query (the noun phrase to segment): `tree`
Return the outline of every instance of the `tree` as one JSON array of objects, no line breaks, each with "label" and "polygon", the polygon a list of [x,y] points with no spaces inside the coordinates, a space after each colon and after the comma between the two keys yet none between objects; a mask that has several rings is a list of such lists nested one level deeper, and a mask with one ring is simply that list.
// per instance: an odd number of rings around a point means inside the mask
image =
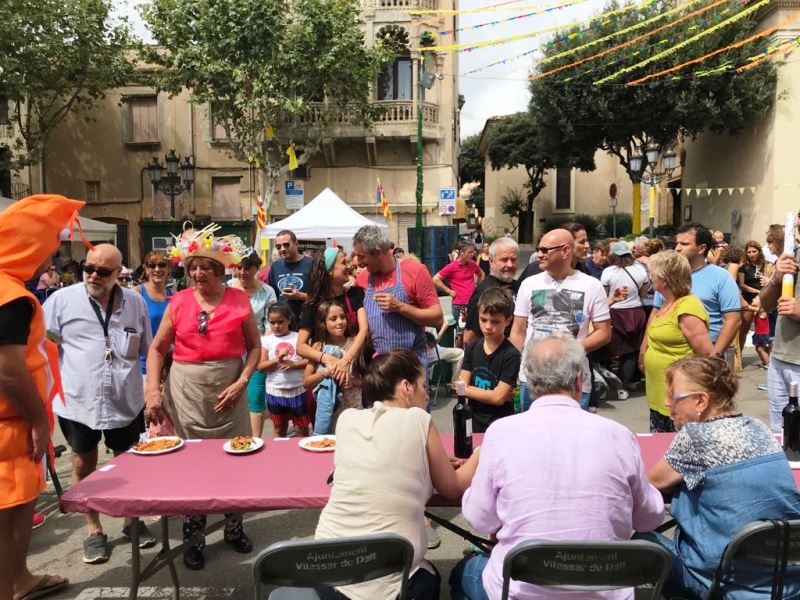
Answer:
[{"label": "tree", "polygon": [[[747,18],[725,27],[627,76],[599,85],[594,83],[728,18],[744,6],[733,0],[683,22],[677,26],[596,59],[531,82],[531,113],[539,118],[543,143],[546,147],[561,151],[566,147],[576,154],[587,156],[599,148],[617,157],[634,182],[641,180],[646,163],[635,173],[630,166],[630,156],[650,144],[663,148],[681,138],[692,138],[705,131],[717,133],[736,133],[768,112],[774,102],[777,78],[775,65],[770,61],[737,75],[732,69],[707,77],[683,77],[695,68],[714,69],[727,62],[737,67],[769,43],[769,37],[761,44],[750,44],[720,54],[701,64],[678,72],[679,77],[659,77],[639,86],[625,87],[625,82],[643,75],[676,65],[752,35],[759,28],[755,19]],[[556,33],[544,46],[547,58],[614,33],[675,6],[675,0],[667,0],[593,22],[591,27]],[[676,14],[650,26],[608,39],[591,47],[537,66],[536,74],[563,66],[625,42],[680,15]]]},{"label": "tree", "polygon": [[[506,192],[501,198],[501,212],[509,217],[512,227],[511,234],[517,231],[519,223],[519,219],[526,209],[526,198],[523,191],[507,188]],[[515,223],[515,218],[518,221]]]},{"label": "tree", "polygon": [[478,182],[482,188],[485,183],[485,159],[478,149],[478,143],[481,135],[476,134],[466,138],[461,142],[459,158],[459,178],[461,185],[472,182]]},{"label": "tree", "polygon": [[545,187],[544,176],[547,170],[561,166],[579,167],[583,169],[594,168],[593,160],[588,160],[562,152],[556,147],[545,147],[538,123],[531,113],[524,112],[512,115],[498,122],[492,131],[488,142],[487,151],[493,170],[523,166],[529,180],[524,184],[527,191],[525,208],[519,213],[519,243],[530,243],[532,239],[532,227],[533,207],[535,199]]},{"label": "tree", "polygon": [[298,156],[298,164],[303,164],[320,149],[322,128],[331,123],[352,122],[368,125],[377,112],[371,102],[371,85],[393,52],[378,41],[372,50],[365,47],[358,0],[154,0],[142,10],[157,46],[143,49],[144,57],[159,68],[152,79],[157,88],[174,94],[188,88],[191,103],[211,106],[214,121],[225,127],[230,155],[254,166],[266,175],[266,191],[269,199],[282,175],[289,171],[289,152],[292,148]]},{"label": "tree", "polygon": [[130,54],[132,39],[125,20],[113,24],[110,16],[111,0],[3,0],[0,4],[0,94],[9,100],[10,117],[18,127],[20,136],[6,155],[11,164],[1,166],[19,168],[40,161],[52,132],[68,114],[79,109],[86,114],[105,94],[106,90],[128,83],[133,72]]}]

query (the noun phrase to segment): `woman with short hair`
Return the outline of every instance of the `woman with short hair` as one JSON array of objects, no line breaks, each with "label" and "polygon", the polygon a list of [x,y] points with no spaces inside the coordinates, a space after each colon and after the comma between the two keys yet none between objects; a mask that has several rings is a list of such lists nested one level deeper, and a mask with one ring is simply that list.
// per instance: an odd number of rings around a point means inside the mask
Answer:
[{"label": "woman with short hair", "polygon": [[[161,321],[169,303],[169,299],[172,295],[172,291],[167,288],[167,282],[172,269],[172,263],[168,258],[165,252],[160,250],[153,250],[146,254],[143,263],[145,275],[145,280],[141,285],[135,286],[134,290],[142,295],[146,303],[148,316],[153,336],[157,333]],[[141,358],[142,373],[146,374],[146,358]]]},{"label": "woman with short hair", "polygon": [[[662,594],[666,597],[705,598],[721,557],[731,539],[748,523],[764,519],[795,519],[800,517],[800,497],[784,453],[769,428],[760,421],[737,412],[734,399],[739,382],[725,360],[696,356],[684,358],[670,365],[666,371],[667,392],[666,406],[678,432],[666,453],[647,475],[650,481],[667,498],[671,498],[670,512],[677,524],[672,540],[658,534],[646,534],[642,536],[664,546],[673,556],[672,569]],[[773,565],[761,570],[752,570],[727,579],[724,598],[769,598],[772,591]],[[800,598],[800,569],[791,566],[785,577],[784,598]]]},{"label": "woman with short hair", "polygon": [[[248,435],[251,431],[246,403],[241,401],[248,382],[260,359],[261,341],[249,297],[244,291],[223,284],[225,268],[240,261],[241,241],[237,236],[216,237],[212,234],[220,228],[212,224],[199,231],[189,230],[184,232],[170,251],[173,260],[183,264],[193,286],[174,295],[165,311],[158,331],[148,353],[145,389],[145,412],[150,421],[161,422],[166,408],[179,436],[185,439],[214,439]],[[242,515],[228,515],[224,538],[238,552],[251,552],[252,543],[242,528]],[[195,571],[204,567],[203,542],[184,551],[184,565]],[[173,360],[165,392],[167,402],[165,407],[162,401],[159,376],[165,355],[174,342]],[[206,515],[184,516],[183,531],[184,541],[205,528]]]},{"label": "woman with short hair", "polygon": [[653,287],[663,296],[662,305],[653,311],[642,345],[639,358],[639,365],[646,375],[646,395],[650,412],[650,432],[676,431],[664,401],[666,392],[664,374],[667,367],[678,359],[693,354],[712,356],[715,352],[709,333],[709,317],[701,301],[691,293],[691,270],[688,260],[682,255],[673,250],[667,250],[652,256],[648,266]]},{"label": "woman with short hair", "polygon": [[[335,470],[330,498],[320,517],[315,534],[316,540],[383,533],[395,533],[407,538],[415,549],[407,597],[422,600],[432,600],[439,597],[440,577],[435,568],[424,559],[427,543],[424,517],[425,505],[435,489],[441,495],[454,499],[460,498],[471,482],[478,463],[478,451],[456,469],[443,448],[437,429],[426,409],[428,401],[425,371],[414,353],[405,349],[397,349],[375,357],[363,379],[363,398],[374,403],[364,410],[347,409],[340,415],[336,428]],[[400,588],[400,575],[392,575],[368,582],[337,588],[340,597],[355,600],[395,600]]]}]

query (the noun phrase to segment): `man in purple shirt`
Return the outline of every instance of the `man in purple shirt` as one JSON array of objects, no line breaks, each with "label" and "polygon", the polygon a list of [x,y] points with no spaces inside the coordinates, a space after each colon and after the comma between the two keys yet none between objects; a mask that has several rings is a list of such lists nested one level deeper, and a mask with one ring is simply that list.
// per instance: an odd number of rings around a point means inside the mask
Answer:
[{"label": "man in purple shirt", "polygon": [[[490,556],[478,555],[458,563],[451,576],[452,600],[486,600],[500,598],[503,562],[508,552],[521,542],[533,539],[558,540],[628,540],[635,531],[650,531],[662,523],[664,512],[662,496],[648,481],[636,437],[627,428],[613,421],[581,410],[582,369],[585,353],[580,343],[567,333],[554,333],[546,339],[530,341],[524,364],[529,388],[536,399],[527,412],[496,421],[488,429],[483,440],[479,465],[470,487],[463,496],[462,511],[466,519],[476,530],[497,535],[497,543]],[[517,600],[571,598],[633,599],[633,589],[598,592],[569,592],[512,581],[510,595]]]}]

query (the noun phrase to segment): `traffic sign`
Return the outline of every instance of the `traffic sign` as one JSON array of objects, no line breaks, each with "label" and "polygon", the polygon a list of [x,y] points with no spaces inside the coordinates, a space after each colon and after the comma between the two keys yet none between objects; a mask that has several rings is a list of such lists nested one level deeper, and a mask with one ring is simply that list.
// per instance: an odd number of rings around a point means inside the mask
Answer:
[{"label": "traffic sign", "polygon": [[455,187],[450,187],[446,188],[440,188],[439,199],[439,215],[455,215],[457,191]]},{"label": "traffic sign", "polygon": [[286,209],[291,210],[301,210],[304,206],[304,181],[300,180],[287,180],[285,183],[285,201]]}]

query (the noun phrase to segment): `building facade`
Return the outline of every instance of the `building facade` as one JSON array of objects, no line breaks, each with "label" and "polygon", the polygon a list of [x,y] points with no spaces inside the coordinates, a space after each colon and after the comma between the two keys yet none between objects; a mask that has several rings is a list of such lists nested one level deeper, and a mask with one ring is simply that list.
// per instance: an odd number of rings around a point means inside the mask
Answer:
[{"label": "building facade", "polygon": [[[137,266],[148,250],[165,246],[187,219],[197,226],[213,221],[223,226],[223,233],[236,233],[252,243],[255,231],[253,220],[258,177],[251,168],[227,155],[224,130],[214,123],[208,106],[190,105],[188,91],[172,97],[141,85],[112,89],[90,114],[72,113],[59,125],[49,143],[42,170],[47,191],[87,200],[83,215],[118,225],[118,243],[129,265]],[[415,224],[417,117],[420,63],[419,43],[421,34],[453,27],[454,17],[437,15],[411,19],[408,9],[452,9],[453,0],[362,0],[365,38],[369,46],[380,36],[391,36],[401,43],[397,56],[373,84],[373,102],[385,110],[370,127],[355,127],[347,123],[328,125],[321,132],[322,144],[319,152],[288,178],[302,182],[306,203],[327,187],[359,211],[382,223],[383,215],[377,215],[376,188],[379,177],[394,217],[389,223],[392,238],[400,245],[407,245],[406,228]],[[432,88],[424,91],[422,106],[424,183],[423,203],[426,224],[445,224],[448,218],[437,215],[439,188],[457,187],[457,172],[459,104],[457,54],[438,56],[436,68],[439,75]],[[172,198],[154,190],[147,173],[147,163],[155,156],[162,158],[173,148],[180,157],[192,156],[195,168],[192,190]],[[269,211],[273,221],[289,214],[282,181]],[[33,189],[42,189],[42,178],[33,172]]]},{"label": "building facade", "polygon": [[14,165],[11,156],[11,150],[19,138],[18,126],[13,119],[13,110],[8,97],[0,95],[0,197],[18,200],[30,194],[29,178],[29,167]]}]

